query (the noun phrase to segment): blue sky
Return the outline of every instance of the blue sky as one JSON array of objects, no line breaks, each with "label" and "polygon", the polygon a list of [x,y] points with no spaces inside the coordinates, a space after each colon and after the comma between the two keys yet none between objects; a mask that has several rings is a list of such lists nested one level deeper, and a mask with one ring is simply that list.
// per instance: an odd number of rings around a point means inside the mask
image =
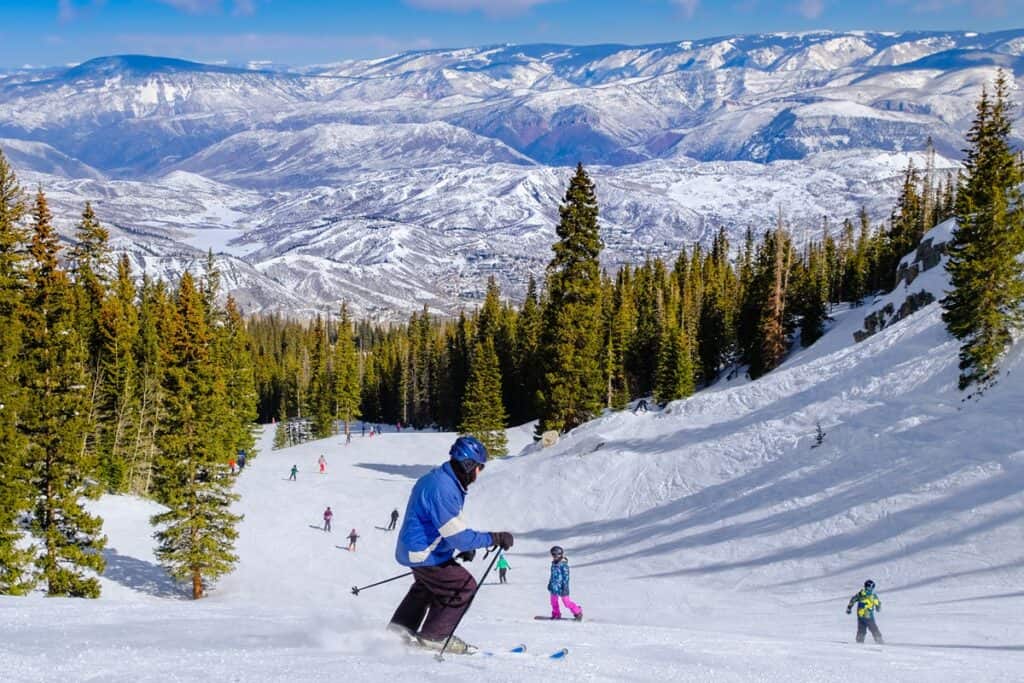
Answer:
[{"label": "blue sky", "polygon": [[615,43],[643,44],[739,33],[830,29],[907,30],[956,29],[988,31],[1024,27],[1024,0],[428,0],[0,0],[0,67],[71,64],[102,55],[138,53],[238,64],[264,60],[293,65],[324,63],[350,58],[371,58],[411,49],[507,43],[553,42],[574,44]]}]

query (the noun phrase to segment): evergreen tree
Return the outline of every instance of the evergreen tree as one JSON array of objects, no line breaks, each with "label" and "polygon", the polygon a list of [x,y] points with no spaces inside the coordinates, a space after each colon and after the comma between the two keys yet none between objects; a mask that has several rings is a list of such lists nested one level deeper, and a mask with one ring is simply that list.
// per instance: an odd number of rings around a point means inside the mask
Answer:
[{"label": "evergreen tree", "polygon": [[24,338],[21,367],[29,398],[19,424],[28,442],[27,454],[35,500],[31,529],[40,541],[36,564],[51,596],[98,597],[101,588],[97,579],[83,574],[85,568],[101,574],[105,564],[101,553],[107,539],[101,534],[102,520],[84,511],[81,499],[91,492],[87,479],[91,468],[83,448],[88,400],[85,368],[86,348],[76,329],[74,295],[71,283],[57,260],[60,247],[45,196],[39,189],[32,214],[33,230],[26,305],[24,309]]},{"label": "evergreen tree", "polygon": [[312,347],[310,365],[312,370],[309,386],[309,398],[313,433],[318,438],[328,437],[334,433],[334,413],[335,399],[333,393],[334,382],[330,374],[328,340],[322,317],[317,315],[311,334]]},{"label": "evergreen tree", "polygon": [[482,442],[492,456],[507,456],[507,437],[505,431],[506,415],[501,396],[501,379],[497,356],[492,339],[486,338],[477,342],[472,356],[470,374],[462,404],[463,420],[459,427],[460,433],[474,436]]},{"label": "evergreen tree", "polygon": [[246,329],[242,314],[233,297],[229,295],[224,308],[224,325],[213,329],[217,334],[217,357],[215,361],[224,375],[227,402],[232,420],[225,426],[229,431],[229,437],[234,453],[245,453],[247,457],[252,457],[255,440],[253,424],[256,419],[257,396],[253,364],[252,341]]},{"label": "evergreen tree", "polygon": [[543,313],[537,291],[536,281],[531,274],[528,283],[526,296],[516,324],[516,345],[514,354],[516,363],[519,390],[516,402],[509,407],[513,424],[519,424],[534,419],[537,415],[536,397],[540,386],[540,372],[538,355],[543,318]]},{"label": "evergreen tree", "polygon": [[164,342],[164,409],[158,432],[159,455],[154,466],[158,500],[169,509],[150,518],[156,527],[157,557],[176,579],[191,581],[193,599],[203,597],[209,583],[231,570],[238,557],[232,552],[241,516],[230,513],[230,505],[239,498],[231,491],[235,479],[229,473],[228,460],[235,452],[237,421],[232,414],[223,370],[217,367],[213,353],[214,340],[205,303],[190,273],[186,272],[181,278]]},{"label": "evergreen tree", "polygon": [[21,224],[27,208],[22,190],[4,155],[0,151],[0,594],[22,595],[33,587],[27,571],[32,559],[32,552],[19,546],[22,533],[18,518],[31,507],[31,491],[24,459],[26,443],[18,428],[19,416],[28,398],[19,381],[19,359],[22,347],[22,306],[26,291],[25,257],[28,245],[28,235]]},{"label": "evergreen tree", "polygon": [[604,392],[601,355],[600,318],[600,280],[599,257],[602,247],[597,221],[598,207],[593,184],[580,163],[559,208],[560,220],[556,230],[559,239],[553,246],[554,256],[547,269],[547,298],[540,347],[542,368],[539,431],[571,429],[596,415],[601,409]]},{"label": "evergreen tree", "polygon": [[344,432],[350,434],[351,423],[360,416],[360,399],[362,391],[360,376],[360,361],[352,331],[352,325],[346,304],[342,304],[336,344],[334,352],[334,375],[335,379],[334,396],[336,403],[335,416],[344,422]]},{"label": "evergreen tree", "polygon": [[658,361],[657,380],[654,392],[654,398],[659,404],[664,405],[671,401],[687,397],[693,393],[695,384],[690,345],[681,326],[673,321],[669,321],[663,328]]},{"label": "evergreen tree", "polygon": [[92,413],[98,428],[94,430],[98,437],[96,448],[100,477],[110,492],[127,491],[131,464],[131,441],[138,418],[138,373],[135,348],[139,333],[139,326],[135,287],[127,256],[122,256],[118,263],[118,273],[110,294],[102,303],[98,319],[98,333],[102,343],[98,350],[99,374],[104,379],[98,387]]},{"label": "evergreen tree", "polygon": [[1011,133],[1009,87],[1005,74],[999,71],[992,99],[984,89],[977,104],[975,118],[967,135],[969,144],[956,200],[957,227],[948,246],[949,260],[947,267],[953,289],[942,301],[944,322],[951,334],[961,341],[959,388],[963,390],[976,383],[982,390],[995,379],[998,360],[1012,342],[1012,333],[1024,319],[1024,269],[1019,259],[1024,247],[1024,202],[1021,195],[1022,168],[1009,143]]}]

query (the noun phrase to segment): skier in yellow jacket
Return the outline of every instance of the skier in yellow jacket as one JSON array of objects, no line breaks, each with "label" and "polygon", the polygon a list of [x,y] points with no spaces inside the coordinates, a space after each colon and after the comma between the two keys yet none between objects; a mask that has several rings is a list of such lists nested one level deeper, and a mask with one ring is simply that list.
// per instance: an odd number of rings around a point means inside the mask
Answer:
[{"label": "skier in yellow jacket", "polygon": [[856,603],[857,609],[858,628],[855,641],[863,644],[867,630],[870,630],[875,642],[881,644],[883,640],[882,635],[875,622],[874,614],[881,611],[881,600],[875,592],[875,582],[869,579],[865,581],[863,589],[857,592],[850,600],[845,613],[850,614],[853,607]]}]

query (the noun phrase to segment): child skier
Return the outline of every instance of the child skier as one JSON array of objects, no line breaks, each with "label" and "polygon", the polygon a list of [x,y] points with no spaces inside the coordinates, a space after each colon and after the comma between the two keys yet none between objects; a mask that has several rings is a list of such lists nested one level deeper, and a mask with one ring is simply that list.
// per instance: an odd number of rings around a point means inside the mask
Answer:
[{"label": "child skier", "polygon": [[356,540],[360,537],[357,533],[356,529],[353,528],[348,536],[349,543],[348,550],[354,552],[356,548]]},{"label": "child skier", "polygon": [[323,513],[324,527],[324,532],[331,532],[331,521],[333,517],[333,513],[329,505]]},{"label": "child skier", "polygon": [[322,453],[318,458],[319,471],[321,474],[325,473],[326,463],[325,457]]},{"label": "child skier", "polygon": [[853,606],[857,605],[858,630],[856,636],[856,643],[864,643],[867,629],[871,631],[874,641],[879,644],[883,643],[882,635],[875,622],[874,613],[881,610],[881,600],[874,592],[875,582],[869,579],[865,581],[863,589],[854,594],[848,603],[845,613],[850,614]]},{"label": "child skier", "polygon": [[506,556],[502,553],[497,562],[497,566],[499,573],[499,582],[503,584],[507,583],[506,575],[510,565],[507,560]]},{"label": "child skier", "polygon": [[290,472],[289,480],[292,481],[296,481],[296,478],[298,470],[297,465],[293,464],[293,465]]},{"label": "child skier", "polygon": [[551,619],[561,619],[561,613],[559,605],[559,597],[563,605],[570,610],[575,620],[581,621],[583,617],[582,608],[570,599],[569,580],[569,564],[561,546],[553,546],[550,550],[552,560],[548,587],[552,612]]}]

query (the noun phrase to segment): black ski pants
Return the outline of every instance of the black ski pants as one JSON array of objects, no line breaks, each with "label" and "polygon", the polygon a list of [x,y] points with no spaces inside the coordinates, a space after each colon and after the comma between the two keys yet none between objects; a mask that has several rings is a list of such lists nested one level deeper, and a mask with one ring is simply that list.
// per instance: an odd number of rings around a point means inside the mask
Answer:
[{"label": "black ski pants", "polygon": [[883,643],[882,635],[873,617],[868,618],[858,617],[858,628],[856,636],[856,642],[860,643],[864,642],[867,630],[870,630],[873,638],[876,643]]},{"label": "black ski pants", "polygon": [[465,612],[476,589],[477,583],[471,574],[453,559],[441,565],[413,568],[414,582],[392,617],[391,622],[430,640],[439,640],[447,637],[455,627],[461,616]]},{"label": "black ski pants", "polygon": [[507,573],[507,569],[501,568],[503,569],[499,569],[499,582],[503,584],[507,582],[506,573]]}]

